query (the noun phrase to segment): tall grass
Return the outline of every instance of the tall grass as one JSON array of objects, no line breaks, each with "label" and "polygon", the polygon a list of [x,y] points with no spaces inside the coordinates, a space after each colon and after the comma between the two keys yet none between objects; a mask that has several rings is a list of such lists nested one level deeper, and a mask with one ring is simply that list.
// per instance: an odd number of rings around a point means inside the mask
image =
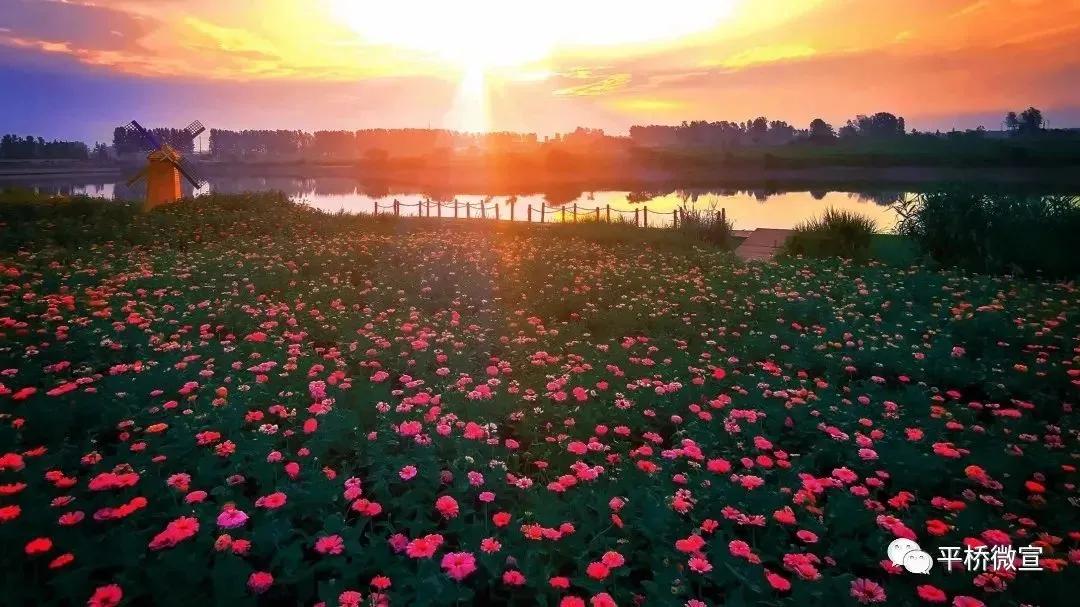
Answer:
[{"label": "tall grass", "polygon": [[784,254],[812,257],[840,257],[861,260],[869,256],[871,241],[878,228],[874,220],[852,211],[829,207],[825,210],[821,217],[810,219],[796,226],[785,243]]},{"label": "tall grass", "polygon": [[689,209],[680,213],[679,221],[675,229],[690,238],[703,241],[725,249],[730,249],[734,248],[733,229],[733,223],[722,214],[711,210]]},{"label": "tall grass", "polygon": [[977,272],[996,273],[1039,273],[1056,277],[1071,277],[1080,275],[1080,257],[1077,253],[1077,240],[1080,235],[1080,198],[1068,196],[1027,196],[999,193],[980,193],[965,191],[945,191],[919,195],[900,207],[901,220],[896,231],[915,242],[924,254],[943,264],[963,267]]}]

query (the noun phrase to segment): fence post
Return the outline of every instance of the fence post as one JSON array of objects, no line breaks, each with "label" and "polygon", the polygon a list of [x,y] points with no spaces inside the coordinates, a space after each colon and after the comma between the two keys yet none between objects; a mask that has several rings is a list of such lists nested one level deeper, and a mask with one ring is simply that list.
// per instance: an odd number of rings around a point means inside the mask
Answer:
[{"label": "fence post", "polygon": [[575,202],[573,206],[573,220],[575,224],[577,222],[578,214],[578,206],[576,202]]},{"label": "fence post", "polygon": [[600,208],[596,206],[595,211],[595,221],[598,222],[600,221]]},{"label": "fence post", "polygon": [[379,205],[380,207],[378,200],[374,200],[373,203],[374,215],[377,216],[379,215]]},{"label": "fence post", "polygon": [[638,227],[640,226],[640,216],[639,218],[640,209],[635,208],[635,226]]},{"label": "fence post", "polygon": [[727,220],[726,219],[726,208],[721,207],[721,218],[722,224],[726,225]]},{"label": "fence post", "polygon": [[643,227],[648,227],[648,211],[647,206],[643,206]]},{"label": "fence post", "polygon": [[500,218],[500,213],[498,203],[494,203],[495,215],[495,219],[498,221]]},{"label": "fence post", "polygon": [[399,205],[400,204],[398,200],[394,199],[393,203],[394,207],[394,212],[395,216],[399,216],[400,212]]},{"label": "fence post", "polygon": [[481,217],[482,219],[486,219],[486,202],[482,201],[480,203]]},{"label": "fence post", "polygon": [[545,211],[546,204],[542,201],[540,208],[540,223],[544,223],[545,219],[546,209]]},{"label": "fence post", "polygon": [[471,202],[467,202],[466,205],[466,218],[469,219],[471,218]]},{"label": "fence post", "polygon": [[441,201],[437,201],[437,217],[440,218],[442,217],[441,210],[443,205],[442,205]]},{"label": "fence post", "polygon": [[530,203],[527,207],[527,222],[531,223],[532,221],[532,213],[533,209],[531,204]]},{"label": "fence post", "polygon": [[674,210],[672,211],[673,219],[673,227],[677,228],[678,226],[678,210]]},{"label": "fence post", "polygon": [[509,202],[510,202],[510,222],[514,221],[515,214],[516,200],[512,198],[511,198]]},{"label": "fence post", "polygon": [[609,202],[606,206],[606,220],[609,224],[611,221],[611,209],[610,204]]},{"label": "fence post", "polygon": [[566,223],[565,221],[566,207],[562,206],[560,210],[561,222],[562,223]]}]

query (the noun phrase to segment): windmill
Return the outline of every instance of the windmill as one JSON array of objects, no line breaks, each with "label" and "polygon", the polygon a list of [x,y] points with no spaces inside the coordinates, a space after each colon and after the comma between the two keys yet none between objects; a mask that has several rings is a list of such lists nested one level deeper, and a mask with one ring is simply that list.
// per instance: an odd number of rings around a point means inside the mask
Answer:
[{"label": "windmill", "polygon": [[[126,183],[129,187],[143,179],[147,181],[146,194],[146,205],[154,205],[173,202],[181,198],[180,176],[184,177],[196,188],[201,187],[204,181],[197,175],[192,166],[177,150],[135,121],[131,121],[125,128],[129,135],[136,137],[141,141],[143,150],[149,153],[147,157],[148,165]],[[199,121],[194,121],[180,132],[183,136],[191,141],[206,129]]]}]

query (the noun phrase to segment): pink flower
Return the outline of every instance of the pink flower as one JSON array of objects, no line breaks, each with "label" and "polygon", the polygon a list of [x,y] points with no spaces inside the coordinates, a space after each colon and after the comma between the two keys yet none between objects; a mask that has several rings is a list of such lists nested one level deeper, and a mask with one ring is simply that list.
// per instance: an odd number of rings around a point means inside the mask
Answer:
[{"label": "pink flower", "polygon": [[268,590],[272,586],[274,579],[272,575],[268,572],[257,571],[250,574],[248,581],[248,586],[255,594],[261,594]]},{"label": "pink flower", "polygon": [[697,573],[706,573],[712,570],[712,566],[706,558],[699,556],[694,556],[689,559],[688,564],[691,570]]},{"label": "pink flower", "polygon": [[766,570],[765,575],[767,581],[772,588],[780,592],[786,592],[790,590],[791,584],[787,579],[775,573]]},{"label": "pink flower", "polygon": [[625,558],[619,553],[615,551],[606,551],[600,561],[609,568],[616,568],[622,566],[625,562]]},{"label": "pink flower", "polygon": [[850,592],[851,596],[863,604],[878,603],[884,602],[886,598],[885,590],[878,584],[870,580],[863,578],[858,578],[851,583]]},{"label": "pink flower", "polygon": [[441,566],[453,580],[460,581],[476,570],[475,558],[471,553],[463,552],[452,552],[444,555],[441,561]]},{"label": "pink flower", "polygon": [[435,503],[435,507],[443,517],[448,519],[456,517],[459,513],[459,507],[457,502],[453,497],[444,495],[438,498]]},{"label": "pink flower", "polygon": [[745,541],[739,540],[734,540],[729,543],[729,550],[732,555],[741,558],[749,558],[752,553],[750,547]]},{"label": "pink flower", "polygon": [[257,507],[268,509],[276,509],[284,505],[287,500],[286,494],[279,492],[275,492],[268,495],[260,497],[255,501],[256,508]]},{"label": "pink flower", "polygon": [[403,480],[407,481],[413,479],[417,474],[417,468],[411,465],[407,465],[402,468],[399,472],[399,477]]},{"label": "pink flower", "polygon": [[243,526],[247,521],[249,517],[246,513],[238,509],[231,507],[227,507],[217,516],[217,526],[227,529],[233,529]]},{"label": "pink flower", "polygon": [[433,556],[438,548],[443,543],[443,536],[436,534],[430,534],[423,537],[414,539],[407,544],[405,551],[408,556],[414,558],[429,558]]},{"label": "pink flower", "polygon": [[316,540],[315,547],[316,551],[322,554],[340,555],[344,550],[344,546],[343,539],[338,535],[330,535],[321,537]]},{"label": "pink flower", "polygon": [[361,607],[363,596],[360,592],[352,590],[346,590],[339,595],[338,600],[339,607]]}]

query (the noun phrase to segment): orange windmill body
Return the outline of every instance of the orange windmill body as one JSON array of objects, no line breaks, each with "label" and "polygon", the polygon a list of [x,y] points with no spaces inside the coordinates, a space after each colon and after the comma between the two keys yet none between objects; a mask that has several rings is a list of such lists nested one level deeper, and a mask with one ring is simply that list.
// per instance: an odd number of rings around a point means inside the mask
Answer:
[{"label": "orange windmill body", "polygon": [[[182,197],[181,175],[196,188],[202,187],[203,180],[197,176],[192,166],[176,149],[133,120],[126,128],[128,132],[139,137],[145,150],[149,152],[147,157],[148,165],[126,183],[131,186],[145,178],[146,184],[146,206],[150,207],[173,202]],[[181,136],[187,141],[191,141],[206,129],[200,122],[196,121],[181,131]]]}]

